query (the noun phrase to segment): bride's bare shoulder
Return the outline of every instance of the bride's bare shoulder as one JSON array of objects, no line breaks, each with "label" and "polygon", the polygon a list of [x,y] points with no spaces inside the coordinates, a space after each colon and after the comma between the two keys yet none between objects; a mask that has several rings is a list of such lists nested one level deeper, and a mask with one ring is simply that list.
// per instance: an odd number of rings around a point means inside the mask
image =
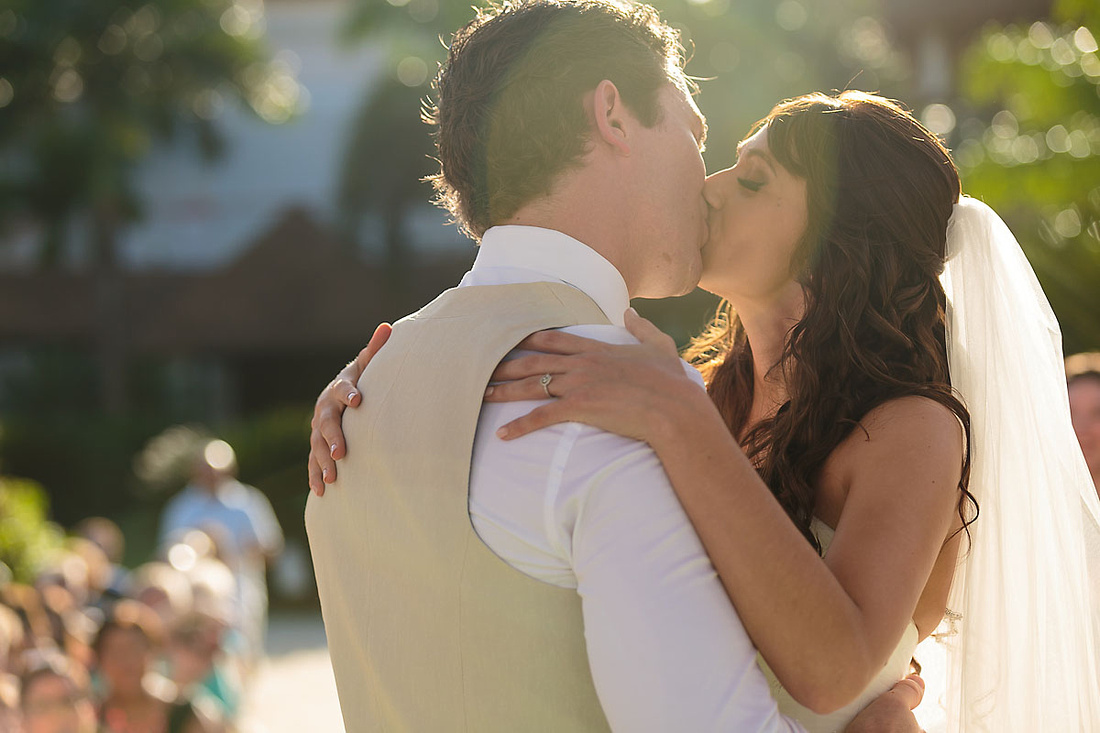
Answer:
[{"label": "bride's bare shoulder", "polygon": [[901,441],[911,445],[913,441],[927,440],[930,446],[954,447],[960,454],[964,444],[963,425],[947,405],[927,397],[912,395],[891,400],[871,409],[859,422],[860,429],[855,429],[856,442]]},{"label": "bride's bare shoulder", "polygon": [[947,406],[933,399],[921,396],[906,396],[885,402],[875,407],[864,416],[827,459],[823,476],[845,485],[853,478],[853,474],[869,466],[881,466],[885,464],[897,469],[935,465],[960,468],[965,446],[965,436],[959,419]]}]

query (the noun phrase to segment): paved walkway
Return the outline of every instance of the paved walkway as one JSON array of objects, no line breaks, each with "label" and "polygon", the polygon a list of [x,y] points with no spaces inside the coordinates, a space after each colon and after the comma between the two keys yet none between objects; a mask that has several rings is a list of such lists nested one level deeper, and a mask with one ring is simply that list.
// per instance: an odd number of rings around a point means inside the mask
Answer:
[{"label": "paved walkway", "polygon": [[270,620],[267,638],[268,657],[261,666],[251,688],[241,728],[243,733],[344,733],[337,695],[320,614],[277,615]]}]

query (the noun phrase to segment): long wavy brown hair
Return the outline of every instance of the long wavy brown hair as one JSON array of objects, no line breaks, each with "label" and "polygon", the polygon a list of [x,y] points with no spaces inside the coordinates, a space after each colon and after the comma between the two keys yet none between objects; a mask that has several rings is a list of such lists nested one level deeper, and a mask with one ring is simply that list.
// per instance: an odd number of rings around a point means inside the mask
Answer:
[{"label": "long wavy brown hair", "polygon": [[938,279],[944,264],[947,223],[961,190],[957,169],[943,144],[897,103],[876,95],[851,90],[834,96],[816,93],[781,102],[753,127],[750,135],[767,126],[769,151],[782,166],[807,182],[808,226],[792,262],[792,275],[802,287],[806,309],[800,321],[790,330],[779,362],[770,372],[783,378],[790,398],[774,416],[747,425],[753,400],[753,364],[751,347],[736,312],[724,300],[706,331],[692,342],[685,355],[702,371],[711,397],[768,486],[805,537],[820,552],[822,547],[810,529],[816,498],[816,480],[827,458],[874,407],[903,396],[923,396],[941,403],[956,415],[967,433],[957,508],[964,530],[977,518],[977,504],[969,489],[969,413],[950,387],[945,336],[945,294]]}]

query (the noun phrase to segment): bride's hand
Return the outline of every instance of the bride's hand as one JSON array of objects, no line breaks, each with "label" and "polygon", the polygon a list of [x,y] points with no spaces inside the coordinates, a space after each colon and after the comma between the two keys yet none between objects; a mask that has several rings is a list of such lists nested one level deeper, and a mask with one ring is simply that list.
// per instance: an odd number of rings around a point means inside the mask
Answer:
[{"label": "bride's hand", "polygon": [[341,426],[343,412],[348,407],[357,407],[362,399],[355,385],[372,358],[388,339],[392,329],[388,323],[382,323],[376,329],[368,344],[324,389],[318,398],[311,423],[310,450],[308,462],[308,478],[310,488],[319,496],[323,496],[325,484],[336,481],[336,460],[346,455],[346,447]]},{"label": "bride's hand", "polygon": [[[498,436],[511,440],[552,424],[567,422],[580,422],[628,437],[653,444],[668,424],[672,411],[686,400],[700,397],[709,404],[706,394],[686,373],[673,340],[630,308],[625,317],[626,328],[642,343],[635,345],[614,345],[558,331],[544,331],[533,334],[519,344],[519,348],[542,352],[502,362],[493,375],[485,399],[490,402],[545,399],[548,392],[554,399],[500,428]],[[545,389],[541,381],[548,373],[552,378]]]}]

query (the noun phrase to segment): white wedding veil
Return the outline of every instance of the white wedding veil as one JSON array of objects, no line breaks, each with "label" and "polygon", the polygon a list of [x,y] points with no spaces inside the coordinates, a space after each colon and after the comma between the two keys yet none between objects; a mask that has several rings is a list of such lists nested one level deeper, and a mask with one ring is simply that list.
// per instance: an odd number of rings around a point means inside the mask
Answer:
[{"label": "white wedding veil", "polygon": [[980,516],[970,527],[971,544],[964,539],[948,605],[951,631],[939,638],[947,646],[946,730],[964,733],[1075,733],[1100,731],[1097,620],[1086,548],[1100,530],[1100,504],[1071,425],[1059,326],[1030,265],[1006,224],[987,205],[964,195],[955,207],[947,231],[947,258],[941,279],[947,296],[947,342],[951,382],[971,414],[971,490],[980,505]]}]

